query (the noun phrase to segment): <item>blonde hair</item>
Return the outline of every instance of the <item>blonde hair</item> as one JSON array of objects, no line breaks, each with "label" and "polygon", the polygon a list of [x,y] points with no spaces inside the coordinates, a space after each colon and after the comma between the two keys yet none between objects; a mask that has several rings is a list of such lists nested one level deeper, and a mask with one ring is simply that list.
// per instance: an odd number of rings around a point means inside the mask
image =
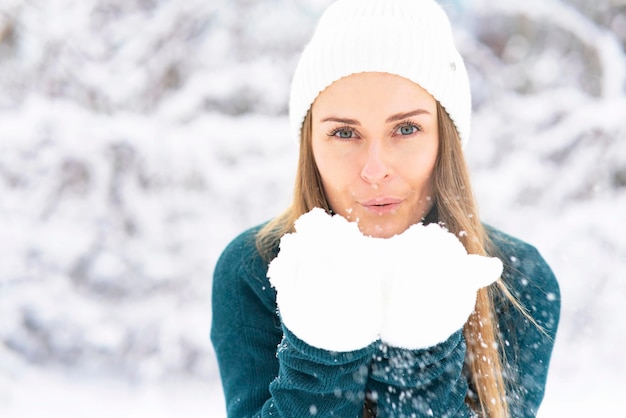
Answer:
[{"label": "blonde hair", "polygon": [[[469,175],[458,133],[448,114],[438,102],[439,138],[439,149],[433,175],[433,197],[438,211],[438,220],[451,232],[457,235],[470,254],[487,255],[491,246],[485,230],[479,218],[470,183]],[[483,416],[497,418],[509,418],[504,382],[502,376],[501,346],[496,329],[496,315],[494,309],[493,297],[501,286],[505,295],[510,296],[499,280],[498,287],[491,286],[478,291],[475,309],[464,327],[464,334],[467,344],[466,365],[469,371],[478,402],[468,396],[466,400],[471,407]],[[292,204],[288,209],[263,227],[256,236],[258,250],[269,260],[283,235],[292,231],[295,220],[315,207],[331,211],[323,188],[320,175],[314,160],[311,142],[311,112],[309,111],[304,121],[301,133],[300,151]]]}]

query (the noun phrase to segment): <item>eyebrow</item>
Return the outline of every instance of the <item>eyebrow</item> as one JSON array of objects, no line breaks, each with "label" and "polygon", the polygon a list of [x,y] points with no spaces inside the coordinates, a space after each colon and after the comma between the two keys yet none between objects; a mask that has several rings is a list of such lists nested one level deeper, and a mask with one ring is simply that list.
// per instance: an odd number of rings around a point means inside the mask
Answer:
[{"label": "eyebrow", "polygon": [[430,112],[424,109],[418,109],[411,111],[402,113],[398,113],[391,116],[386,120],[386,123],[394,122],[414,116],[420,115],[423,114],[430,114]]},{"label": "eyebrow", "polygon": [[335,122],[344,124],[348,125],[352,125],[361,126],[360,122],[354,119],[350,119],[342,118],[331,116],[332,117],[325,118],[321,120],[322,123],[329,122]]},{"label": "eyebrow", "polygon": [[[414,116],[422,114],[430,114],[430,112],[424,109],[417,109],[412,111],[407,112],[403,112],[392,115],[386,119],[385,123],[389,123],[394,122]],[[358,120],[354,119],[335,117],[336,116],[331,116],[321,120],[322,123],[329,122],[344,123],[342,124],[350,125],[361,126],[361,124]]]}]

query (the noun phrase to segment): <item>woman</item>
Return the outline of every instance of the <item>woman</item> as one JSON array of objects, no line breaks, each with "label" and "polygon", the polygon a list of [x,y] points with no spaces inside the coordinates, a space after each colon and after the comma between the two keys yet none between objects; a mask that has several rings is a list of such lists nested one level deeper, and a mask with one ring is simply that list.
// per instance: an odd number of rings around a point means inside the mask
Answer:
[{"label": "woman", "polygon": [[293,202],[286,212],[268,223],[244,232],[223,251],[214,273],[212,340],[219,364],[229,417],[268,416],[295,417],[313,416],[450,417],[534,417],[541,402],[560,313],[559,287],[551,270],[533,247],[480,222],[462,150],[469,138],[471,108],[470,89],[465,66],[455,47],[447,15],[433,0],[338,0],[325,11],[295,70],[290,97],[290,121],[301,146]]}]

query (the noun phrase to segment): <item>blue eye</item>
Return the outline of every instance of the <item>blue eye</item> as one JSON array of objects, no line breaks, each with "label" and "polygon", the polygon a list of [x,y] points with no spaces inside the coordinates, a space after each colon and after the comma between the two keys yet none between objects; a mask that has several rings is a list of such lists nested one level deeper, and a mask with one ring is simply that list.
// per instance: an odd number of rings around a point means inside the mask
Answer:
[{"label": "blue eye", "polygon": [[348,126],[337,129],[336,129],[328,133],[328,136],[334,137],[347,140],[348,139],[352,139],[357,137],[356,133],[353,128],[349,127],[346,127]]},{"label": "blue eye", "polygon": [[411,135],[419,131],[419,129],[417,126],[410,124],[406,124],[401,126],[396,129],[396,133],[400,135],[405,136]]},{"label": "blue eye", "polygon": [[353,134],[354,133],[350,130],[343,129],[336,132],[335,135],[343,139],[347,139],[352,138]]}]

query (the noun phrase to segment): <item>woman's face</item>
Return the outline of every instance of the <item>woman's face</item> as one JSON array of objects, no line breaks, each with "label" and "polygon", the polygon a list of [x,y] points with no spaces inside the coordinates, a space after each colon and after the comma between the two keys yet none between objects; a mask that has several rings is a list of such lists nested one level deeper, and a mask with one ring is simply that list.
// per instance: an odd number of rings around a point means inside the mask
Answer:
[{"label": "woman's face", "polygon": [[371,72],[350,75],[335,82],[321,93],[312,106],[312,150],[322,181],[326,196],[333,211],[352,221],[356,221],[362,233],[369,236],[385,238],[401,233],[411,225],[419,222],[431,208],[432,176],[438,150],[438,127],[436,102],[432,96],[418,85],[404,78],[392,74]]}]

